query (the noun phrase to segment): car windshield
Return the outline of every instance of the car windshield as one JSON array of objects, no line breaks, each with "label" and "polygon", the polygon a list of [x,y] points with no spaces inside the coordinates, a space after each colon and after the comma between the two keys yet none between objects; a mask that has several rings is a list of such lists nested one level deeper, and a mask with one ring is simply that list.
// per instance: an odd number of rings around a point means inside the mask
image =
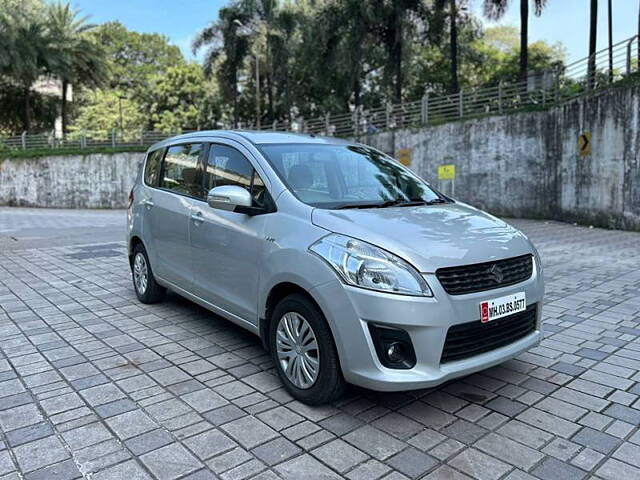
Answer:
[{"label": "car windshield", "polygon": [[446,198],[432,189],[429,185],[393,159],[373,149],[359,145],[274,144],[262,146],[262,151],[289,188],[302,202],[315,207],[331,209],[344,208],[359,208],[418,205],[447,202]]}]

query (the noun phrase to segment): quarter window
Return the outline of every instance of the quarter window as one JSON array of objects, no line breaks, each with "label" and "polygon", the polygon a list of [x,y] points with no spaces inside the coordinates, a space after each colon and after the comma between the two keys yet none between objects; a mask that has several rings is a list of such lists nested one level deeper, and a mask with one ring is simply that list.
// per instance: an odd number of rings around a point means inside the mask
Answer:
[{"label": "quarter window", "polygon": [[157,184],[160,169],[160,165],[164,149],[160,149],[149,153],[147,159],[145,167],[144,176],[145,183],[150,186],[156,186]]},{"label": "quarter window", "polygon": [[182,194],[197,197],[201,196],[201,185],[198,172],[198,160],[202,151],[202,144],[183,144],[169,147],[165,156],[162,172],[162,178],[160,183],[160,187]]}]

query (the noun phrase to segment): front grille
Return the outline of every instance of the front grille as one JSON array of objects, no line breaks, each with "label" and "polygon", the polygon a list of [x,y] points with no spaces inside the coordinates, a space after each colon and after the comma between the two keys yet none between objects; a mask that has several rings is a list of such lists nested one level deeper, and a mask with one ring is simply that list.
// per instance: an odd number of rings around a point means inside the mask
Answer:
[{"label": "front grille", "polygon": [[531,277],[533,270],[532,255],[528,254],[521,256],[502,260],[462,266],[442,268],[436,271],[436,275],[446,292],[452,295],[458,295],[488,290],[511,285],[521,282]]},{"label": "front grille", "polygon": [[526,336],[536,329],[536,313],[537,307],[534,303],[524,311],[485,323],[479,320],[453,326],[448,330],[441,359],[441,363],[464,359],[502,347]]}]

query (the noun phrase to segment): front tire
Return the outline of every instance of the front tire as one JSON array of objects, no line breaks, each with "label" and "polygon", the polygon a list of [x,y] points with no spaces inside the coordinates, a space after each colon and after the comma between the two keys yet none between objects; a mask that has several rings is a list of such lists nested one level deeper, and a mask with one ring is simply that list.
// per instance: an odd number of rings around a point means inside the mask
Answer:
[{"label": "front tire", "polygon": [[131,264],[134,289],[137,297],[142,303],[149,304],[157,303],[164,300],[166,293],[166,288],[159,285],[156,281],[151,268],[145,248],[141,243],[134,247],[132,264]]},{"label": "front tire", "polygon": [[277,304],[271,316],[269,336],[270,348],[277,371],[287,391],[295,398],[309,405],[323,404],[337,399],[344,393],[345,385],[334,340],[325,318],[319,308],[305,296],[298,294],[293,294],[286,297]]}]

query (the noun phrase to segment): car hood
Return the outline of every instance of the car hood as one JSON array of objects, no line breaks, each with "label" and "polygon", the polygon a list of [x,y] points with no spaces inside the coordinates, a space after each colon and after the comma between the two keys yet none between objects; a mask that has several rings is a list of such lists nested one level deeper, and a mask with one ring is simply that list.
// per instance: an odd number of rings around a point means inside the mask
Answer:
[{"label": "car hood", "polygon": [[363,240],[385,249],[408,261],[422,273],[431,273],[441,267],[465,265],[512,257],[534,252],[525,235],[498,218],[465,204],[456,203],[425,206],[334,210],[315,208],[312,213],[312,220],[314,224],[330,231]]}]

